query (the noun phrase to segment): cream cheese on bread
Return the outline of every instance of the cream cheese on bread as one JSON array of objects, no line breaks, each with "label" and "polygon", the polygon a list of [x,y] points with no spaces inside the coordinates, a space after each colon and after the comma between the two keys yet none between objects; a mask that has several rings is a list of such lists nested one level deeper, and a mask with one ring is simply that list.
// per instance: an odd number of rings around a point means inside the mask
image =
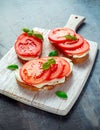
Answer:
[{"label": "cream cheese on bread", "polygon": [[19,58],[26,61],[32,60],[38,58],[39,58],[39,56],[35,57],[23,57],[18,55]]},{"label": "cream cheese on bread", "polygon": [[[69,62],[70,66],[70,71],[66,76],[59,78],[54,79],[40,84],[36,84],[34,85],[35,84],[31,85],[38,88],[42,88],[43,86],[50,85],[54,85],[62,83],[64,83],[67,76],[69,76],[72,71],[73,64],[72,63],[70,59],[62,57],[68,62]],[[21,80],[20,71],[19,73],[20,69],[17,69],[15,72],[15,76],[17,80],[23,83],[24,83],[22,79]]]},{"label": "cream cheese on bread", "polygon": [[89,52],[88,50],[87,52],[81,55],[73,55],[73,58],[82,58],[86,56]]},{"label": "cream cheese on bread", "polygon": [[[37,85],[31,85],[36,87],[38,88],[41,88],[46,85],[54,85],[62,83],[66,82],[65,81],[65,77],[61,77],[63,78],[55,79],[51,80]],[[24,83],[20,76],[19,71],[19,69],[15,71],[15,76],[17,80],[23,83]]]}]

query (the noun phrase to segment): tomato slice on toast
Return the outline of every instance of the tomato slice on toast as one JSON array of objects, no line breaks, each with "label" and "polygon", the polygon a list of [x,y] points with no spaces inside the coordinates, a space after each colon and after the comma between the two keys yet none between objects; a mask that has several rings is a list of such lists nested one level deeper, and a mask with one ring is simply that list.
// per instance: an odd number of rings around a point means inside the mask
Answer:
[{"label": "tomato slice on toast", "polygon": [[66,36],[67,35],[73,35],[76,33],[74,31],[68,28],[56,28],[52,30],[51,30],[48,35],[48,38],[51,43],[59,43],[63,42],[64,43],[70,40],[66,39],[65,35]]},{"label": "tomato slice on toast", "polygon": [[78,34],[74,35],[77,37],[77,40],[74,41],[74,40],[70,42],[70,40],[68,43],[68,41],[64,43],[58,43],[60,44],[57,43],[53,43],[58,45],[56,46],[58,46],[63,49],[65,50],[65,49],[69,50],[73,50],[81,47],[84,42],[84,41],[83,37]]},{"label": "tomato slice on toast", "polygon": [[28,84],[31,85],[43,83],[47,78],[48,80],[48,76],[49,77],[51,72],[50,69],[47,70],[43,70],[42,68],[42,64],[46,61],[42,59],[35,59],[37,60],[32,60],[23,65],[23,66],[20,70],[20,75],[23,81]]},{"label": "tomato slice on toast", "polygon": [[67,49],[63,51],[65,54],[72,55],[80,55],[84,54],[84,53],[89,51],[90,47],[89,43],[85,40],[84,41],[83,45],[79,48],[72,50],[67,50]]},{"label": "tomato slice on toast", "polygon": [[39,39],[33,36],[29,36],[25,33],[24,33],[20,35],[17,40],[15,44],[15,49],[16,53],[20,56],[24,56],[28,57],[32,56],[31,57],[39,56],[41,54],[42,46],[42,41]]},{"label": "tomato slice on toast", "polygon": [[51,68],[51,73],[49,78],[50,80],[56,78],[60,77],[59,76],[59,74],[60,76],[63,71],[64,66],[63,65],[61,62],[60,58],[56,58],[58,57],[54,58],[56,62],[56,64],[52,64],[50,70]]},{"label": "tomato slice on toast", "polygon": [[62,61],[63,67],[64,67],[62,72],[59,77],[60,78],[65,76],[66,77],[70,74],[71,70],[71,66],[69,62],[68,62],[66,58],[64,59],[65,58],[61,58],[61,63]]}]

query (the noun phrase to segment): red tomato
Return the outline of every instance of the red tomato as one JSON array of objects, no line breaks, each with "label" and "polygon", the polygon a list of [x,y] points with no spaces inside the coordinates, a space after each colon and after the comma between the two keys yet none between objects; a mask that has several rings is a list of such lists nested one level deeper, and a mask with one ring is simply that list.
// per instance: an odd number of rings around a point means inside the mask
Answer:
[{"label": "red tomato", "polygon": [[69,42],[61,43],[57,44],[59,43],[53,43],[58,45],[57,46],[61,47],[60,48],[65,50],[65,49],[69,50],[73,50],[78,48],[81,47],[84,42],[84,41],[83,37],[78,34],[75,34],[75,35],[77,38],[77,40],[74,40],[70,42],[69,40]]},{"label": "red tomato", "polygon": [[48,39],[49,39],[51,43],[62,43],[63,42],[64,43],[68,41],[70,41],[64,37],[66,36],[64,35],[70,35],[68,34],[73,35],[76,33],[74,31],[68,28],[56,28],[52,30],[51,30],[48,35]]},{"label": "red tomato", "polygon": [[85,40],[84,41],[84,42],[82,46],[81,47],[74,50],[66,50],[68,49],[64,50],[65,55],[66,54],[75,55],[79,55],[83,54],[88,51],[89,51],[90,47],[89,43]]},{"label": "red tomato", "polygon": [[49,77],[51,72],[50,69],[46,70],[43,70],[42,68],[42,64],[47,61],[43,60],[44,59],[35,59],[37,60],[32,60],[23,65],[23,66],[20,70],[20,75],[23,81],[28,84],[31,85],[43,83],[47,78],[48,80],[48,76]]},{"label": "red tomato", "polygon": [[56,64],[52,64],[51,67],[51,73],[49,79],[53,79],[58,78],[61,73],[62,73],[63,69],[63,65],[60,60],[60,58],[56,58],[58,57],[54,58],[56,60]]},{"label": "red tomato", "polygon": [[31,57],[35,57],[40,55],[41,54],[42,46],[42,41],[39,39],[33,36],[29,36],[25,33],[24,33],[20,35],[17,40],[15,44],[15,49],[16,53],[20,56]]},{"label": "red tomato", "polygon": [[63,58],[60,58],[61,62],[62,63],[64,67],[62,72],[59,77],[59,78],[69,75],[69,74],[71,70],[69,62]]}]

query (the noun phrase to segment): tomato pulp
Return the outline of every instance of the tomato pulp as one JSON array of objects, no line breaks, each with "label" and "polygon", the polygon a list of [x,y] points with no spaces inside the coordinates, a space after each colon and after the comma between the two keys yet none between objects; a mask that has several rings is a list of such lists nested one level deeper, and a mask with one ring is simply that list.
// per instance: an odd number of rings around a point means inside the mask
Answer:
[{"label": "tomato pulp", "polygon": [[48,76],[49,77],[51,72],[50,69],[46,70],[43,70],[42,68],[42,64],[46,61],[42,59],[37,59],[35,60],[30,61],[23,65],[23,66],[20,70],[20,74],[23,81],[30,85],[43,83],[47,78],[48,80]]},{"label": "tomato pulp", "polygon": [[15,50],[18,55],[24,57],[35,57],[40,55],[42,50],[42,40],[39,39],[33,36],[28,36],[27,33],[24,33],[22,34],[18,37],[16,42],[15,43]]},{"label": "tomato pulp", "polygon": [[51,43],[61,43],[62,42],[64,43],[70,40],[66,39],[65,35],[66,36],[67,35],[74,35],[74,31],[68,28],[57,28],[52,30],[51,30],[48,35],[48,39],[49,39]]}]

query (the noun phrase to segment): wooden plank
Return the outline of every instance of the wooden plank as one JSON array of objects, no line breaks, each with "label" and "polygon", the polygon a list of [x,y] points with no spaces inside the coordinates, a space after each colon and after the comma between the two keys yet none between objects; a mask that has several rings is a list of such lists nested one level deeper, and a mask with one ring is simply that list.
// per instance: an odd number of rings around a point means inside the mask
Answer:
[{"label": "wooden plank", "polygon": [[[77,99],[85,84],[87,80],[93,65],[93,63],[94,63],[97,51],[97,43],[90,41],[89,40],[90,46],[89,58],[87,61],[80,65],[74,65],[73,70],[73,76],[67,81],[62,85],[50,91],[33,92],[20,87],[20,86],[17,85],[15,78],[15,71],[8,70],[6,67],[10,64],[18,64],[20,67],[21,65],[17,58],[14,48],[11,49],[0,61],[0,93],[5,95],[16,100],[21,102],[32,106],[49,112],[61,115],[66,115],[72,107]],[[34,28],[34,30],[37,30],[43,33],[44,37],[45,41],[44,39],[43,48],[42,57],[47,56],[50,51],[55,48],[49,43],[47,36],[48,36],[48,34],[49,30]],[[66,100],[61,99],[56,96],[54,92],[58,90],[62,90],[68,93],[68,99]]]}]

